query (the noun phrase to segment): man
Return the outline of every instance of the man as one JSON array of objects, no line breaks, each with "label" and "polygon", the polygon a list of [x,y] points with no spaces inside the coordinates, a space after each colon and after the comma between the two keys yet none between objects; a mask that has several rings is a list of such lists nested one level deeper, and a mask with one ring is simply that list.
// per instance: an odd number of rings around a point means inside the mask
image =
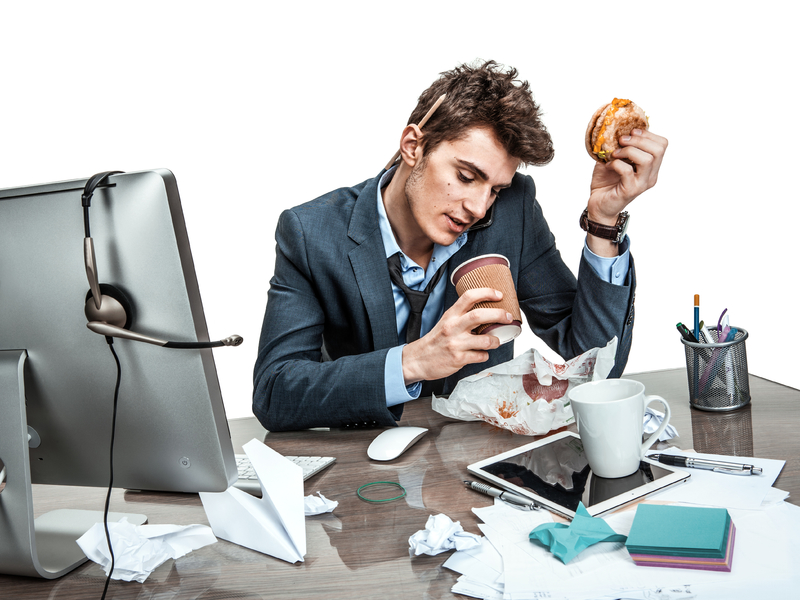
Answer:
[{"label": "man", "polygon": [[[401,415],[403,404],[435,389],[447,394],[460,379],[513,358],[513,344],[500,345],[497,337],[470,333],[481,323],[511,323],[511,315],[498,308],[472,308],[477,302],[499,300],[499,291],[489,289],[469,290],[459,299],[446,274],[466,260],[490,252],[508,257],[521,307],[533,331],[566,360],[617,336],[619,342],[613,376],[621,375],[631,344],[635,279],[627,238],[618,243],[588,233],[577,281],[561,259],[535,196],[533,180],[516,172],[521,164],[545,164],[553,158],[552,144],[526,83],[516,81],[516,70],[505,71],[492,60],[480,66],[464,65],[445,73],[424,92],[401,135],[399,160],[388,170],[352,188],[339,189],[281,214],[276,233],[277,253],[254,375],[254,413],[269,430],[291,430],[319,426],[392,425]],[[668,141],[645,130],[624,138],[611,163],[595,165],[587,209],[589,222],[616,228],[620,214],[635,197],[654,185]],[[417,124],[443,93],[446,98],[422,129]],[[425,303],[420,317],[412,314],[410,298],[416,291]]]}]

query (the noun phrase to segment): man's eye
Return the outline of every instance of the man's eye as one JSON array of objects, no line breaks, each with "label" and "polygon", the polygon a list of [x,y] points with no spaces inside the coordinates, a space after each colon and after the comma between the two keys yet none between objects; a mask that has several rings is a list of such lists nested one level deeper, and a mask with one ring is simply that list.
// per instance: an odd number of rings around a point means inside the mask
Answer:
[{"label": "man's eye", "polygon": [[457,176],[462,182],[469,183],[475,180],[474,179],[466,177],[462,172],[458,171],[457,170]]}]

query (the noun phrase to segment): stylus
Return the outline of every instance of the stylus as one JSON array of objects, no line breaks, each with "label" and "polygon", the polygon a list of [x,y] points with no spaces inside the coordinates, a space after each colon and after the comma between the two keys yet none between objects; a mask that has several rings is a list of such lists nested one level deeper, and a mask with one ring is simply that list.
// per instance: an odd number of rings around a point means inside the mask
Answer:
[{"label": "stylus", "polygon": [[498,498],[505,502],[513,505],[531,510],[538,510],[539,506],[532,500],[506,491],[491,487],[487,485],[471,481],[463,481],[467,487],[490,496]]},{"label": "stylus", "polygon": [[676,455],[654,454],[646,457],[667,465],[710,470],[715,472],[742,475],[761,475],[763,471],[761,467],[751,465],[725,462]]}]

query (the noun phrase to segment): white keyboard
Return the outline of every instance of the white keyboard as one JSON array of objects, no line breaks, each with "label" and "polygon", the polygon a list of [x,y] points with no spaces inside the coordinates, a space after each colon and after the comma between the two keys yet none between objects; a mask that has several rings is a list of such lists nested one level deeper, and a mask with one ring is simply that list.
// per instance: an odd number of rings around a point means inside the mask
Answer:
[{"label": "white keyboard", "polygon": [[[235,454],[239,477],[234,486],[244,491],[260,497],[261,493],[260,483],[248,457],[245,455]],[[304,481],[323,470],[334,463],[336,459],[332,457],[306,456],[286,456],[284,457],[303,469],[303,479]]]}]

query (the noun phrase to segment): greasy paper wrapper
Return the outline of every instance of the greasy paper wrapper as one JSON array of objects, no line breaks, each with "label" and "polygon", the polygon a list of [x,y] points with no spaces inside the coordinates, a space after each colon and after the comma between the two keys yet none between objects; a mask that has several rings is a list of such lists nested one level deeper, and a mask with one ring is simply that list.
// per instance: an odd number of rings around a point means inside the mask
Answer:
[{"label": "greasy paper wrapper", "polygon": [[614,337],[605,347],[592,349],[564,364],[555,364],[545,359],[535,348],[507,362],[460,380],[448,398],[433,396],[432,409],[445,416],[466,421],[482,420],[495,426],[523,435],[541,435],[575,422],[567,393],[575,386],[588,382],[607,378],[614,365],[618,338]]}]

